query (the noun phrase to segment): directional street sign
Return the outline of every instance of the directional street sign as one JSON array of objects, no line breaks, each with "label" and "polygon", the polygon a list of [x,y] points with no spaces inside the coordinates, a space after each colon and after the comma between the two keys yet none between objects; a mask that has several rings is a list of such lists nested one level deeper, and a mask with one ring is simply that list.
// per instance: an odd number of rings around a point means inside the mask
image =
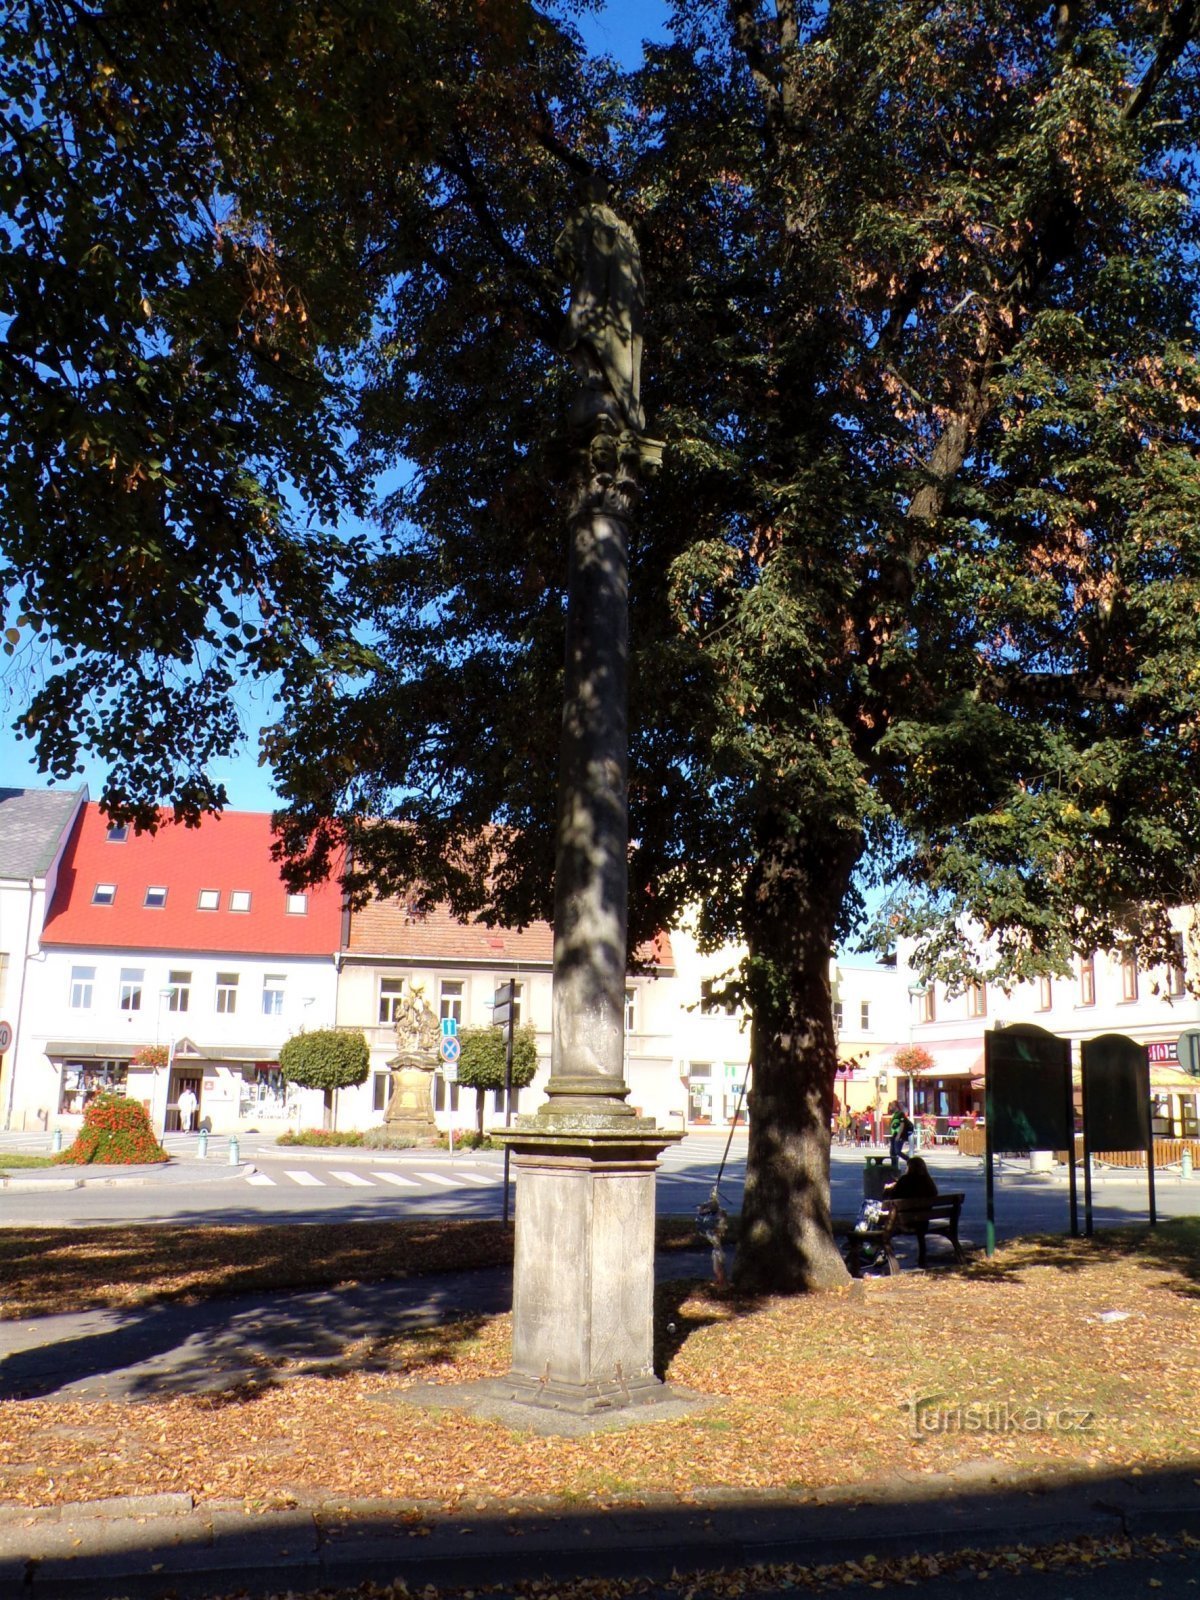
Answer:
[{"label": "directional street sign", "polygon": [[449,1063],[457,1063],[461,1053],[461,1044],[457,1036],[449,1035],[444,1035],[440,1041],[439,1052],[442,1061]]},{"label": "directional street sign", "polygon": [[457,1037],[458,1027],[457,1019],[452,1016],[448,1016],[441,1019],[440,1028],[441,1034],[443,1038],[450,1037]]},{"label": "directional street sign", "polygon": [[508,1027],[512,1012],[509,1004],[492,1007],[492,1022],[495,1027]]}]

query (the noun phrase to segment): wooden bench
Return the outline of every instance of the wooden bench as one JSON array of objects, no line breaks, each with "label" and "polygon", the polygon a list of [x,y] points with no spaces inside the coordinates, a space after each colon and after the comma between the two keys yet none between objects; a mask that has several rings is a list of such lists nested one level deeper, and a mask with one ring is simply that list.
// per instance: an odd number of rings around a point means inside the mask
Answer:
[{"label": "wooden bench", "polygon": [[[899,1263],[892,1246],[892,1239],[898,1235],[912,1235],[918,1239],[918,1266],[925,1267],[927,1239],[930,1234],[946,1239],[952,1247],[955,1260],[960,1263],[965,1259],[958,1236],[958,1224],[965,1193],[941,1193],[935,1198],[892,1198],[883,1200],[884,1214],[878,1226],[861,1232],[850,1232],[844,1256],[852,1276],[861,1278],[864,1265],[870,1265],[891,1275],[899,1270]],[[866,1244],[873,1247],[873,1260],[864,1260],[863,1248]]]}]

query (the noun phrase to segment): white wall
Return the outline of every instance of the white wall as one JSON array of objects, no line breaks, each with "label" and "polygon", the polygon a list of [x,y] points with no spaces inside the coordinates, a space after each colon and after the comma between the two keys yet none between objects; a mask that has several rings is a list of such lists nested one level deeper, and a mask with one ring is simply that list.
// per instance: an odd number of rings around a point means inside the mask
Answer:
[{"label": "white wall", "polygon": [[[335,1017],[337,974],[332,958],[273,957],[54,948],[43,952],[30,964],[30,979],[14,1126],[37,1127],[47,1115],[50,1126],[72,1127],[74,1119],[59,1116],[61,1072],[45,1053],[49,1041],[90,1046],[100,1042],[121,1044],[129,1055],[143,1045],[162,1044],[173,1048],[187,1038],[203,1053],[196,1069],[213,1082],[212,1094],[202,1093],[202,1115],[211,1116],[215,1131],[230,1131],[237,1123],[236,1083],[241,1071],[219,1073],[210,1063],[223,1047],[262,1049],[262,1059],[272,1059],[286,1039],[303,1028],[331,1027]],[[122,969],[140,969],[143,975],[140,1008],[127,1011],[120,1006]],[[162,992],[170,986],[172,971],[192,974],[187,1011],[173,1011]],[[217,973],[238,974],[236,1005],[232,1014],[216,1010]],[[72,968],[93,967],[91,1006],[72,1006]],[[263,1013],[264,977],[283,977],[282,1013]],[[152,1114],[160,1126],[166,1102],[165,1073],[154,1079]]]}]

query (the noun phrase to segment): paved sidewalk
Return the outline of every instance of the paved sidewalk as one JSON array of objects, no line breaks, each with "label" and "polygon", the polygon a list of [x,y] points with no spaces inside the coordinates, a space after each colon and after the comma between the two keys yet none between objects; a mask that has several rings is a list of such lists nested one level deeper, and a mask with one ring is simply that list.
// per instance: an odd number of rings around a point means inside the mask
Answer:
[{"label": "paved sidewalk", "polygon": [[[1078,1481],[1035,1493],[989,1479],[897,1479],[799,1499],[780,1493],[733,1495],[701,1491],[686,1505],[664,1495],[627,1509],[553,1509],[537,1503],[494,1502],[452,1512],[398,1501],[327,1502],[276,1513],[250,1514],[228,1502],[193,1503],[189,1495],[146,1496],[31,1512],[0,1508],[0,1592],[33,1600],[132,1600],[310,1591],[365,1583],[402,1581],[412,1593],[426,1586],[506,1586],[536,1578],[642,1578],[663,1582],[673,1574],[793,1563],[809,1567],[843,1561],[1046,1544],[1087,1536],[1099,1539],[1194,1533],[1198,1526],[1196,1485],[1190,1473]],[[839,1592],[866,1597],[873,1592],[866,1579]]]}]

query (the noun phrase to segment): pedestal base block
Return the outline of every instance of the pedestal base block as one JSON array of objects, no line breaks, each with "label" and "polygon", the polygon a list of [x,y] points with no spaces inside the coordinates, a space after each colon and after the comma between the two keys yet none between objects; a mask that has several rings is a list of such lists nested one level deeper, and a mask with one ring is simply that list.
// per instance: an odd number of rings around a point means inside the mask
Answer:
[{"label": "pedestal base block", "polygon": [[651,1403],[664,1396],[664,1386],[653,1372],[654,1184],[658,1155],[679,1136],[656,1129],[632,1128],[561,1131],[526,1124],[502,1135],[511,1148],[517,1177],[512,1371],[496,1386],[527,1405],[585,1415]]}]

